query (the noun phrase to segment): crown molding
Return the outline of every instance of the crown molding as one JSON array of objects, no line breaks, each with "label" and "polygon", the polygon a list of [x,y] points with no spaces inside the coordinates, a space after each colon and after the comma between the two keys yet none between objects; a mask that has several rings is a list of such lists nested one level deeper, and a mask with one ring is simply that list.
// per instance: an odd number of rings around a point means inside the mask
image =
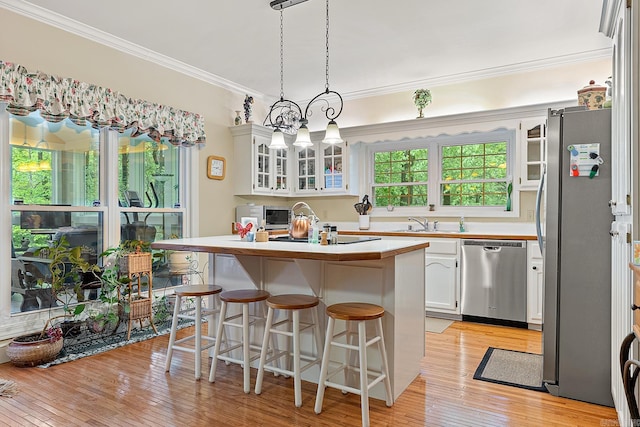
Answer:
[{"label": "crown molding", "polygon": [[254,98],[267,99],[265,95],[251,88],[246,87],[211,73],[202,70],[170,57],[161,54],[77,21],[38,6],[18,0],[0,0],[0,7],[54,27],[125,53],[148,61],[180,73],[237,93],[251,93]]},{"label": "crown molding", "polygon": [[[255,98],[269,105],[279,97],[254,90],[151,50],[38,6],[19,0],[0,0],[0,7],[117,50],[145,60],[216,86],[241,94],[252,93]],[[344,100],[351,100],[386,95],[401,92],[413,91],[417,87],[434,87],[507,75],[522,72],[550,68],[573,63],[579,63],[612,57],[612,47],[573,54],[534,60],[509,65],[435,77],[398,84],[350,92],[340,92]],[[302,100],[298,103],[305,103],[310,100]]]},{"label": "crown molding", "polygon": [[401,84],[375,88],[359,91],[340,93],[345,100],[352,100],[362,98],[384,95],[401,92],[412,91],[417,87],[435,87],[495,77],[536,70],[546,69],[568,64],[585,62],[602,59],[612,59],[613,50],[611,47],[574,54],[522,62],[499,67],[494,67],[467,72],[447,75],[414,81]]}]

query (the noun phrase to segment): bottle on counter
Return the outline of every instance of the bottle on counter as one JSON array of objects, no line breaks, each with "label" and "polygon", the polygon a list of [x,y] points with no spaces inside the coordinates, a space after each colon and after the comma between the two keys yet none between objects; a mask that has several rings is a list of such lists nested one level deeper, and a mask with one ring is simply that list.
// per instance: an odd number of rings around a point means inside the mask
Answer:
[{"label": "bottle on counter", "polygon": [[313,239],[315,227],[315,217],[313,216],[311,216],[309,220],[308,231],[308,243],[314,243]]},{"label": "bottle on counter", "polygon": [[464,216],[462,216],[460,217],[459,226],[459,232],[465,232]]},{"label": "bottle on counter", "polygon": [[338,235],[337,226],[331,226],[330,229],[330,233],[331,237],[330,244],[337,244],[338,242]]}]

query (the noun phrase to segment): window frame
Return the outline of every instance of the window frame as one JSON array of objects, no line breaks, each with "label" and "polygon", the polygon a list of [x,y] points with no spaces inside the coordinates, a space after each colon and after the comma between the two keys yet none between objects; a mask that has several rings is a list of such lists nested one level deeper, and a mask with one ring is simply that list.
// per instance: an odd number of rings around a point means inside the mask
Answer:
[{"label": "window frame", "polygon": [[[452,135],[446,134],[393,141],[374,142],[367,144],[365,157],[366,161],[366,194],[372,194],[374,185],[374,156],[376,152],[423,148],[428,148],[428,204],[434,204],[434,212],[429,212],[429,206],[411,207],[394,206],[391,208],[374,206],[370,214],[376,217],[391,217],[419,215],[430,215],[444,217],[471,216],[476,217],[494,217],[498,215],[505,217],[519,217],[519,193],[516,188],[516,142],[516,129],[499,128],[489,131],[481,131]],[[443,181],[441,177],[442,170],[441,159],[441,150],[442,146],[461,145],[496,142],[505,141],[507,145],[507,174],[514,186],[512,194],[512,211],[507,212],[503,206],[468,206],[445,206],[440,204],[440,185]]]}]

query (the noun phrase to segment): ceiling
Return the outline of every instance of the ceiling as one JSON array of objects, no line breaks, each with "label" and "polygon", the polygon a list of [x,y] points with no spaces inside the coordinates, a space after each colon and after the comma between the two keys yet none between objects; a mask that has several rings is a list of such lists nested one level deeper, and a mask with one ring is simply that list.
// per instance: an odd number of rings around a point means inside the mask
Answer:
[{"label": "ceiling", "polygon": [[[330,87],[348,99],[433,86],[518,71],[610,56],[611,41],[598,31],[603,0],[459,0],[454,2],[429,0],[361,1],[343,1],[330,2]],[[193,0],[188,2],[157,0],[111,0],[107,3],[82,0],[0,0],[0,6],[34,18],[237,91],[249,93],[259,98],[274,99],[280,94],[279,27],[280,13],[269,6],[270,0]],[[298,101],[307,100],[325,89],[325,0],[310,0],[284,10],[284,97]]]}]

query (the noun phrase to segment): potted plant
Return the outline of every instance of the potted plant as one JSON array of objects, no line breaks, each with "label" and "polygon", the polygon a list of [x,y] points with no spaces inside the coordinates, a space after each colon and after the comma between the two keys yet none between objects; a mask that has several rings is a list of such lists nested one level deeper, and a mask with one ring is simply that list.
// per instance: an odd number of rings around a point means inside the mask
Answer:
[{"label": "potted plant", "polygon": [[88,262],[83,253],[82,247],[71,247],[64,236],[49,247],[36,251],[34,255],[48,258],[50,277],[39,280],[38,286],[44,287],[48,285],[54,302],[62,304],[63,313],[50,317],[40,332],[14,338],[7,347],[7,357],[17,366],[34,366],[54,360],[63,347],[63,339],[64,335],[63,326],[66,322],[58,322],[59,319],[67,319],[74,318],[81,314],[85,308],[84,290],[82,286],[82,276],[86,274],[99,274],[100,270],[98,266]]},{"label": "potted plant", "polygon": [[413,100],[415,104],[419,111],[419,115],[418,118],[424,118],[423,109],[432,102],[432,96],[430,90],[426,89],[419,89],[414,92]]}]

